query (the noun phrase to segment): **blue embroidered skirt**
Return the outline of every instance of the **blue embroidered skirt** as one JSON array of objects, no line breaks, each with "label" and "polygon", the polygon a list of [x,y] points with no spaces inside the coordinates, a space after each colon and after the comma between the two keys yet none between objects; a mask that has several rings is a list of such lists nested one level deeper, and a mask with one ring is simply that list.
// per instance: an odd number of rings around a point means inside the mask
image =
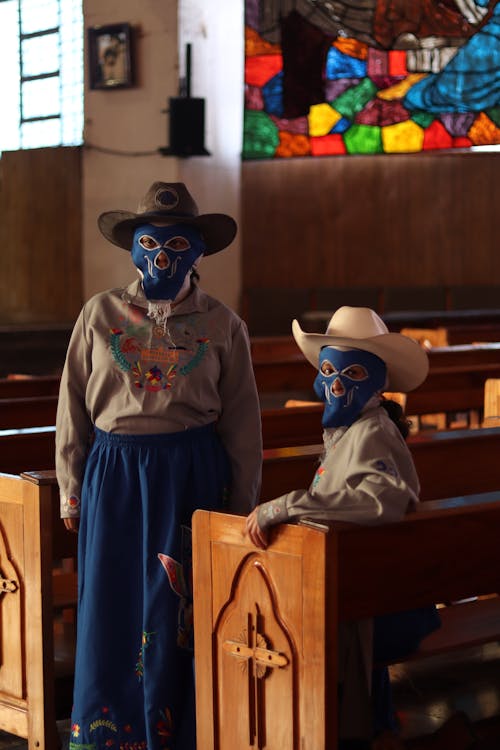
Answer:
[{"label": "blue embroidered skirt", "polygon": [[222,509],[230,480],[228,458],[212,424],[179,433],[155,435],[121,435],[98,431],[86,465],[82,494],[82,509],[79,534],[79,593],[76,668],[70,749],[79,750],[195,750],[193,657],[192,650],[192,595],[190,523],[194,509]]}]

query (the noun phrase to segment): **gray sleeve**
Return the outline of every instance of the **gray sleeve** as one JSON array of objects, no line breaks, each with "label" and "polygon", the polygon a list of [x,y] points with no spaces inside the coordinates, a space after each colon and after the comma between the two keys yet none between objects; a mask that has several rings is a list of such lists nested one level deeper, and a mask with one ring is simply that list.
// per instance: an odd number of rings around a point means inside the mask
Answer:
[{"label": "gray sleeve", "polygon": [[378,429],[375,433],[346,435],[341,439],[349,441],[348,459],[340,462],[334,450],[329,451],[317,472],[309,489],[294,490],[259,507],[258,521],[261,528],[285,521],[291,521],[306,517],[320,520],[336,520],[367,524],[378,524],[401,520],[412,504],[418,502],[419,485],[411,456],[405,444],[396,437]]},{"label": "gray sleeve", "polygon": [[86,336],[83,309],[76,323],[69,344],[61,380],[56,421],[56,473],[60,491],[61,503],[61,517],[78,517],[80,513],[80,494],[85,462],[93,432],[92,424],[87,411],[85,401],[86,387],[91,368],[91,357],[90,348]]}]

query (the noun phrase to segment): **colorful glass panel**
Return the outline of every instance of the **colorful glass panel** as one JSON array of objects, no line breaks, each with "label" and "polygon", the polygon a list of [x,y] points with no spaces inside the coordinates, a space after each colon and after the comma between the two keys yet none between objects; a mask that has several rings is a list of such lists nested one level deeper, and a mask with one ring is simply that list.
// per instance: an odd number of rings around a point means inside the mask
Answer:
[{"label": "colorful glass panel", "polygon": [[500,0],[415,0],[409,4],[390,0],[365,0],[361,6],[356,0],[279,0],[245,0],[245,103],[243,159],[285,158],[342,154],[414,153],[427,150],[467,148],[500,144]]}]

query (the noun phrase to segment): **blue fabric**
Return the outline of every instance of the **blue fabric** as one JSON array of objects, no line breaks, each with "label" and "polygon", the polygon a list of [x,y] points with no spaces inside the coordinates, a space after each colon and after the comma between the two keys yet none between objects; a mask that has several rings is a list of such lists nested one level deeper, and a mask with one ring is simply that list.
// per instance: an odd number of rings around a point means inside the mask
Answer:
[{"label": "blue fabric", "polygon": [[148,299],[157,300],[174,300],[180,290],[187,275],[195,262],[204,252],[206,248],[199,230],[189,225],[178,224],[167,226],[155,226],[151,224],[145,224],[135,229],[131,254],[132,260],[141,273],[144,292]]},{"label": "blue fabric", "polygon": [[70,748],[99,750],[110,747],[122,750],[195,750],[193,657],[190,634],[192,605],[190,534],[188,527],[195,508],[222,509],[230,480],[228,459],[213,425],[179,433],[162,435],[116,435],[96,430],[95,440],[86,465],[82,494],[82,511],[79,535],[79,592],[77,648],[74,699]]}]

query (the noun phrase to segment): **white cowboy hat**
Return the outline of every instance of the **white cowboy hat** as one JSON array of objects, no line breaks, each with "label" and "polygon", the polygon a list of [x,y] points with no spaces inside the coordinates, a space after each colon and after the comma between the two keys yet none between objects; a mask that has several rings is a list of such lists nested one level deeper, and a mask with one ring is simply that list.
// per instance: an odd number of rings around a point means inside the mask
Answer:
[{"label": "white cowboy hat", "polygon": [[184,183],[174,183],[154,182],[138,205],[137,213],[121,210],[107,211],[98,216],[98,225],[101,232],[110,242],[127,250],[131,250],[135,229],[139,226],[156,221],[160,221],[170,224],[189,224],[198,228],[201,232],[206,245],[205,255],[213,254],[227,247],[233,240],[237,231],[237,225],[233,218],[225,214],[218,213],[200,214],[196,203]]},{"label": "white cowboy hat", "polygon": [[343,306],[334,313],[329,323],[325,334],[303,332],[297,320],[292,322],[292,332],[297,344],[310,363],[318,370],[319,364],[319,351],[326,346],[341,347],[349,349],[359,349],[376,355],[386,364],[388,377],[387,391],[405,392],[415,389],[426,379],[429,366],[427,354],[415,340],[398,333],[390,333],[381,318],[371,308]]}]

